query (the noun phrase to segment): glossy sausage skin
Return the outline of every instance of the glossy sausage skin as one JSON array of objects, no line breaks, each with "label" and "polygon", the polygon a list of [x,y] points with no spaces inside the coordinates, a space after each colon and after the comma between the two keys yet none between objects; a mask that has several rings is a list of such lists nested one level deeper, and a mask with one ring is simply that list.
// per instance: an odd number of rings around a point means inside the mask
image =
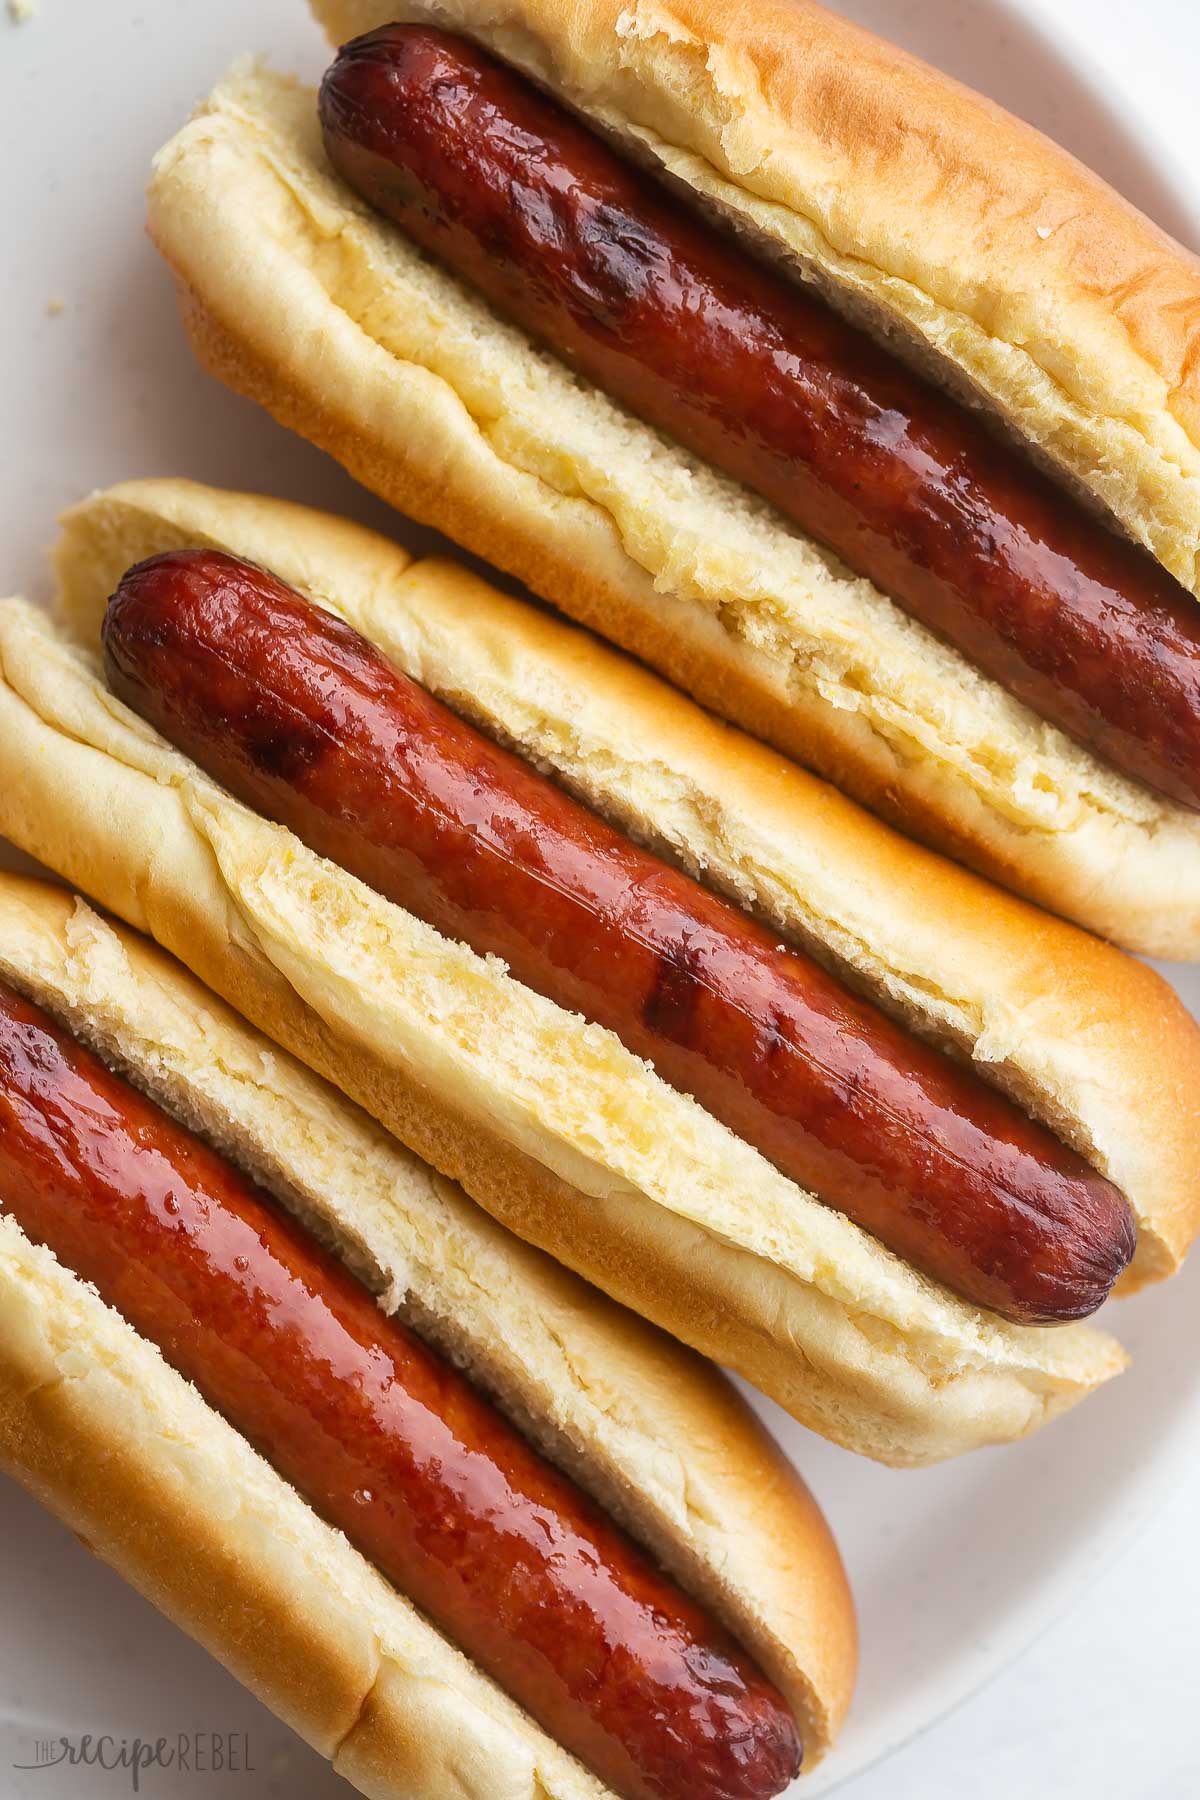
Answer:
[{"label": "glossy sausage skin", "polygon": [[467,42],[424,28],[392,25],[345,46],[326,75],[320,98],[326,147],[336,169],[373,206],[603,390],[708,461],[756,490],[1018,697],[1116,767],[1190,807],[1200,806],[1200,606],[1145,553],[1121,541],[956,403],[914,375],[811,293],[760,265],[522,78]]},{"label": "glossy sausage skin", "polygon": [[394,667],[363,637],[262,570],[215,551],[168,552],[128,571],[109,603],[102,635],[111,689],[237,797],[450,937],[503,958],[519,981],[603,1025],[801,1184],[838,1206],[915,1264],[978,1303],[1019,1321],[1054,1321],[1086,1315],[1099,1305],[1134,1249],[1134,1224],[1122,1196],[1079,1158],[967,1070],[917,1041],[811,961],[701,885],[630,841],[527,764],[475,730]]},{"label": "glossy sausage skin", "polygon": [[793,1722],[780,1696],[720,1629],[668,1582],[574,1485],[539,1457],[511,1425],[405,1327],[384,1317],[367,1291],[254,1185],[6,986],[0,984],[0,1209],[90,1283],[359,1548],[557,1738],[630,1800],[769,1800],[796,1774],[801,1756]]}]

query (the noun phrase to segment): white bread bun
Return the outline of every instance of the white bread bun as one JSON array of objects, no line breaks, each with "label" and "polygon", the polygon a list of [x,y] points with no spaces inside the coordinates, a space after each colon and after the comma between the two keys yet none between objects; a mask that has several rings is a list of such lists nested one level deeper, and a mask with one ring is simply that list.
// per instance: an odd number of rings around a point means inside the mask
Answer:
[{"label": "white bread bun", "polygon": [[[241,63],[157,159],[149,194],[149,230],[176,274],[186,325],[202,362],[335,456],[369,488],[517,576],[538,593],[653,664],[702,701],[805,762],[900,824],[1060,912],[1134,948],[1169,957],[1200,954],[1200,819],[1103,764],[1033,714],[743,488],[721,477],[574,377],[369,210],[328,168],[312,91]],[[1189,259],[1064,155],[993,107],[804,1],[759,0],[709,21],[705,0],[658,5],[441,0],[426,11],[491,43],[695,188],[909,344],[916,341],[1017,421],[1024,436],[1084,480],[1176,569],[1194,553],[1200,505],[1200,392],[1186,343],[1200,311],[1200,277]],[[320,9],[335,37],[422,8],[382,0],[330,0]]]},{"label": "white bread bun", "polygon": [[[788,1697],[814,1763],[826,1748],[848,1704],[856,1658],[853,1609],[833,1538],[806,1488],[723,1376],[506,1233],[328,1086],[260,1036],[155,947],[106,922],[59,888],[0,876],[0,973],[182,1121],[195,1128],[311,1223],[382,1296],[496,1395],[535,1441],[584,1484],[738,1635]],[[86,1286],[0,1214],[0,1463],[47,1503],[94,1549],[203,1644],[366,1793],[394,1800],[590,1800],[607,1792],[429,1624],[136,1334]]]},{"label": "white bread bun", "polygon": [[[918,1463],[1030,1431],[1121,1368],[1120,1348],[1092,1328],[1022,1329],[965,1305],[808,1195],[601,1029],[531,993],[494,962],[448,941],[229,797],[111,696],[88,656],[72,648],[35,609],[15,600],[0,607],[0,830],[162,943],[259,1026],[329,1078],[510,1227],[686,1341],[736,1368],[804,1421],[844,1444],[894,1463]],[[660,739],[679,771],[683,844],[692,815],[711,818],[715,836],[684,853],[714,860],[717,837],[742,838],[785,927],[805,938],[842,912],[850,929],[830,928],[831,956],[882,997],[1021,1085],[1126,1191],[1142,1222],[1142,1274],[1164,1272],[1194,1229],[1198,1034],[1164,983],[1128,959],[919,852],[790,764],[709,720],[695,705],[584,636],[442,564],[416,565],[383,538],[300,508],[216,494],[189,484],[151,482],[101,495],[72,514],[59,560],[66,608],[78,629],[95,629],[109,574],[151,550],[208,540],[263,562],[373,631],[381,620],[436,619],[439,594],[452,629],[456,589],[491,671],[497,708],[507,687],[546,722],[540,755],[590,720],[603,764],[608,707],[629,747]],[[645,832],[673,840],[669,805],[649,790]],[[575,697],[594,682],[598,707],[575,718]],[[622,807],[620,756],[606,789]],[[805,845],[802,822],[811,803],[817,825]],[[558,680],[567,679],[566,712],[555,711]]]}]

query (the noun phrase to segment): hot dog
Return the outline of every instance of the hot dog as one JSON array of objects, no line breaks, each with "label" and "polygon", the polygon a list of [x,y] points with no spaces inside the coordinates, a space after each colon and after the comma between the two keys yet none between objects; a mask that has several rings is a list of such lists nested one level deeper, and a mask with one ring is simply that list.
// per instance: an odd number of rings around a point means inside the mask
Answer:
[{"label": "hot dog", "polygon": [[[178,1383],[192,1382],[211,1410],[213,1446],[225,1428],[241,1435],[312,1507],[313,1534],[337,1545],[336,1529],[424,1612],[606,1785],[592,1784],[526,1720],[520,1727],[553,1794],[766,1796],[785,1787],[799,1764],[796,1688],[790,1705],[706,1608],[684,1595],[608,1516],[406,1325],[384,1315],[367,1289],[256,1182],[11,985],[10,975],[112,1047],[113,1014],[120,1016],[120,1060],[189,1111],[211,1076],[194,1046],[222,1052],[226,1078],[258,1063],[257,1125],[243,1152],[288,1167],[287,1116],[343,1125],[352,1157],[364,1132],[354,1113],[296,1068],[264,1062],[264,1047],[191,982],[53,891],[9,880],[0,886],[7,936],[0,990],[0,1275],[8,1322],[0,1327],[0,1455],[20,1473],[37,1422],[13,1360],[21,1348],[19,1267],[30,1267],[29,1245],[45,1246],[71,1281],[95,1291],[84,1306],[121,1317],[106,1330],[157,1346]],[[699,1369],[634,1332],[608,1373],[659,1378],[672,1358],[697,1431],[718,1427],[717,1457],[762,1459],[762,1446],[730,1395],[713,1389],[708,1413]],[[460,1786],[446,1732],[441,1771],[427,1787],[401,1763],[378,1793],[492,1792],[473,1778]],[[573,1292],[539,1291],[540,1262],[519,1249],[507,1271],[521,1304],[575,1305]],[[800,1507],[777,1515],[812,1574],[823,1548]],[[597,1328],[572,1346],[582,1357],[629,1324],[580,1294],[579,1308],[598,1307]],[[319,1184],[304,1195],[309,1215],[328,1236],[334,1219]],[[512,1725],[502,1705],[490,1725],[502,1762]],[[370,1148],[385,1176],[404,1159],[383,1140]],[[349,1204],[371,1250],[388,1234]],[[475,1226],[465,1202],[458,1247],[471,1259]],[[326,1138],[324,1153],[336,1188],[339,1147]],[[419,1185],[396,1195],[420,1219]],[[438,1306],[436,1275],[412,1298]],[[460,1352],[477,1327],[470,1317],[458,1321]],[[826,1621],[844,1647],[847,1615]],[[158,1035],[168,1044],[149,1060],[141,1047]],[[482,1233],[478,1280],[493,1246]],[[271,1103],[269,1083],[292,1107]]]},{"label": "hot dog", "polygon": [[712,1796],[714,1800],[759,1800],[780,1792],[799,1770],[799,1741],[781,1698],[698,1610],[676,1592],[456,1374],[400,1325],[385,1322],[367,1291],[271,1207],[260,1191],[11,991],[0,985],[0,1208],[113,1306],[397,1585],[618,1793],[637,1797]]},{"label": "hot dog", "polygon": [[1087,1164],[976,1078],[918,1042],[766,929],[630,841],[461,720],[388,663],[365,639],[259,568],[218,551],[167,552],[126,572],[107,607],[102,638],[110,689],[235,796],[447,936],[504,959],[516,978],[564,1007],[600,1022],[799,1184],[836,1205],[908,1260],[974,1302],[1020,1322],[1053,1322],[1094,1312],[1134,1252],[1135,1229],[1124,1199]]},{"label": "hot dog", "polygon": [[518,575],[543,596],[650,661],[702,700],[830,777],[900,824],[1047,904],[1142,951],[1188,956],[1200,945],[1196,544],[1200,417],[1190,334],[1200,303],[1195,263],[1036,135],[804,0],[761,0],[719,24],[688,0],[675,37],[602,0],[565,15],[534,0],[386,7],[381,0],[318,0],[335,42],[373,25],[383,32],[341,55],[326,79],[324,146],[299,94],[261,73],[238,72],[160,158],[151,188],[151,230],[177,274],[192,341],[210,367],[334,453],[384,496]]},{"label": "hot dog", "polygon": [[1123,771],[1193,808],[1200,804],[1200,607],[1150,556],[1119,540],[948,397],[914,375],[818,298],[752,261],[524,78],[462,38],[421,25],[389,25],[346,44],[326,73],[319,95],[324,141],[331,163],[358,193],[420,245],[623,405],[772,502],[1037,712]]},{"label": "hot dog", "polygon": [[[387,658],[383,681],[407,675],[457,744],[510,749],[620,834],[623,857],[639,845],[735,907],[738,926],[767,925],[773,965],[801,952],[836,979],[849,1018],[864,999],[901,1027],[909,1071],[930,1044],[1018,1104],[1022,1135],[1036,1122],[1127,1200],[1138,1229],[1122,1291],[1172,1272],[1196,1229],[1200,1064],[1196,1028],[1164,984],[1145,967],[920,851],[783,758],[720,724],[658,679],[582,632],[438,559],[414,562],[386,539],[300,507],[166,480],[128,483],[88,499],[66,517],[57,553],[59,630],[18,602],[0,605],[0,830],[169,948],[258,1025],[349,1094],[512,1229],[695,1346],[707,1348],[827,1436],[890,1462],[913,1464],[1033,1430],[1120,1368],[1118,1347],[1089,1326],[1018,1326],[963,1302],[797,1183],[592,1017],[565,1008],[375,890],[371,830],[387,822],[383,783],[357,780],[364,828],[354,834],[367,883],[243,804],[115,697],[94,661],[108,600],[132,564],[191,545],[257,565],[363,635]],[[265,676],[292,670],[296,641],[277,639]],[[246,739],[234,707],[222,755]],[[274,704],[261,684],[252,702],[264,727]],[[277,733],[274,764],[289,761],[288,733]],[[294,749],[316,743],[293,715]],[[438,773],[426,743],[421,778]]]}]

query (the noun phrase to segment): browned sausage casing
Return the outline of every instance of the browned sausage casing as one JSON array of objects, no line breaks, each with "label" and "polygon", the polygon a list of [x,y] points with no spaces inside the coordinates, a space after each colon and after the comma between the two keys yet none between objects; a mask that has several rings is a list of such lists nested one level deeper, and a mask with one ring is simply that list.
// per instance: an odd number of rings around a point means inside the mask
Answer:
[{"label": "browned sausage casing", "polygon": [[915,1039],[750,918],[622,835],[517,757],[481,735],[394,667],[363,637],[262,570],[218,552],[195,550],[157,556],[127,572],[109,603],[102,636],[111,689],[239,798],[446,935],[503,958],[519,981],[603,1025],[793,1178],[851,1215],[914,1264],[978,1303],[1019,1321],[1056,1321],[1090,1314],[1102,1301],[1135,1247],[1134,1225],[1123,1197],[1079,1157],[970,1072]]},{"label": "browned sausage casing", "polygon": [[256,1186],[12,991],[0,983],[0,1210],[89,1282],[362,1551],[567,1747],[630,1800],[767,1800],[788,1784],[801,1762],[795,1726],[779,1694],[705,1613],[675,1589],[571,1482],[539,1457],[508,1422],[405,1327],[384,1317],[367,1291]]},{"label": "browned sausage casing", "polygon": [[755,489],[1023,701],[1116,767],[1190,807],[1200,806],[1200,606],[1146,554],[1118,539],[952,400],[917,378],[812,294],[759,265],[512,70],[463,40],[421,27],[393,25],[346,45],[326,75],[320,96],[325,142],[334,166],[374,207],[608,393],[717,467]]}]

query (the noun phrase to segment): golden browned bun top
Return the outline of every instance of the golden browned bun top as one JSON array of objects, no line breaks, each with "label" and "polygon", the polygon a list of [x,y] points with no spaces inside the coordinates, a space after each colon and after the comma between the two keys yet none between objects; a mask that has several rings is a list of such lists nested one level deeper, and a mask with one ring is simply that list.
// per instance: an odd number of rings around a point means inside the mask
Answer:
[{"label": "golden browned bun top", "polygon": [[904,342],[939,379],[995,409],[1040,456],[1154,554],[1190,590],[1200,595],[1200,263],[1070,155],[987,99],[810,0],[749,0],[738,6],[695,0],[406,0],[314,0],[314,10],[336,42],[400,16],[460,31],[493,49],[691,187],[704,203],[734,219],[876,331]]}]

